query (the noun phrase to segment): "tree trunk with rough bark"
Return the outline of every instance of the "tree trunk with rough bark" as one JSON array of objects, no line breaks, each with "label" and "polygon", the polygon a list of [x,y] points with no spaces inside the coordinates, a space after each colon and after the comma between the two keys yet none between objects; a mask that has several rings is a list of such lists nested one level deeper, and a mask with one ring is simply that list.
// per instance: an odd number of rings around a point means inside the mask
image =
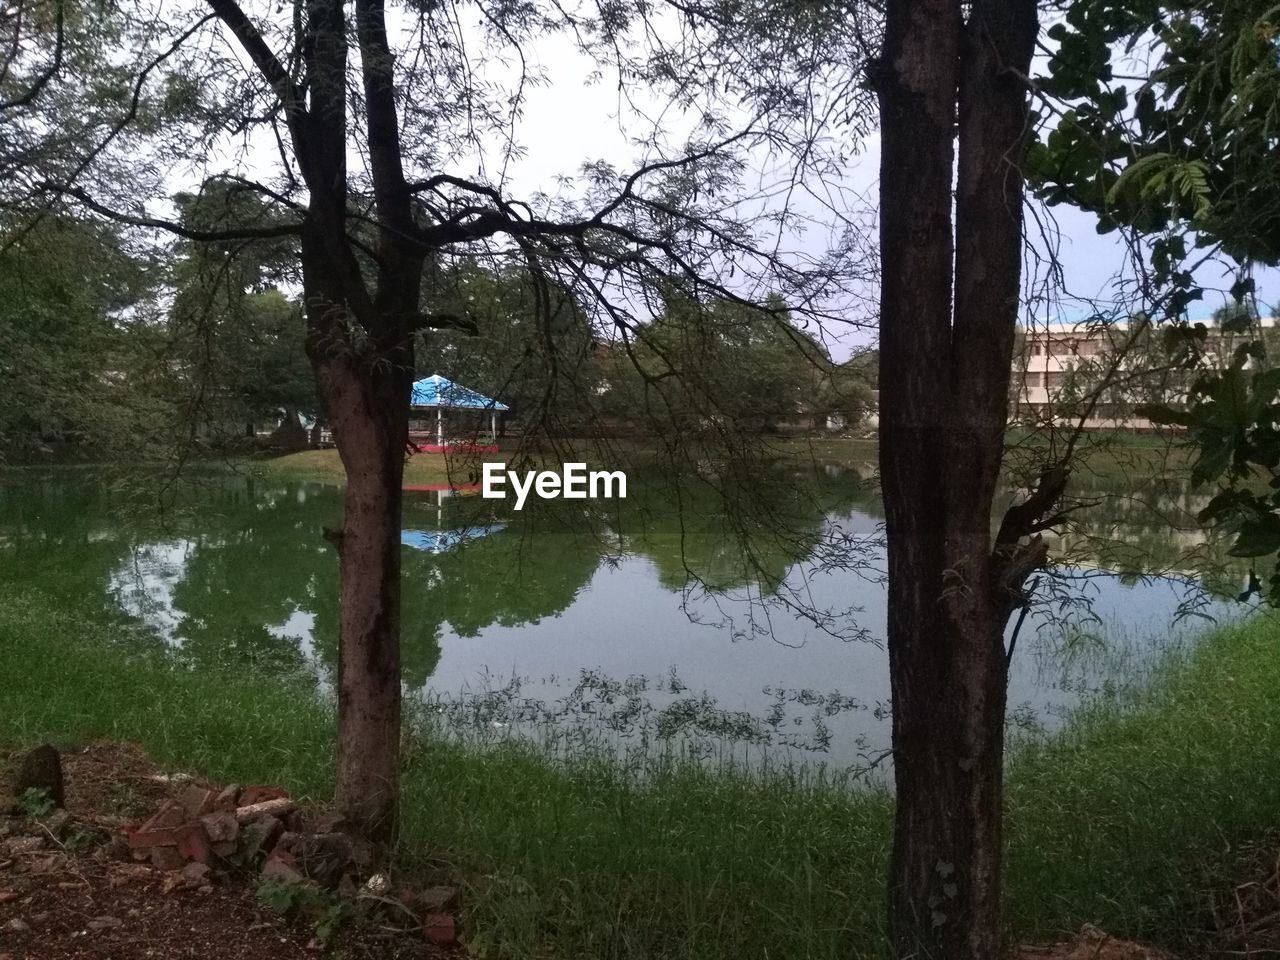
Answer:
[{"label": "tree trunk with rough bark", "polygon": [[894,956],[919,960],[993,960],[1001,955],[1000,911],[1003,736],[1007,671],[1002,632],[1026,577],[1045,557],[1035,526],[1062,488],[1052,482],[992,539],[992,511],[1006,424],[1011,355],[1019,306],[1023,179],[1019,166],[1027,132],[1028,110],[1025,80],[1037,28],[1034,0],[890,0],[882,58],[871,76],[881,103],[881,239],[880,450],[888,546],[890,659],[896,806],[889,884],[890,935]]},{"label": "tree trunk with rough bark", "polygon": [[362,262],[351,239],[346,154],[349,136],[347,67],[349,35],[344,0],[307,0],[304,70],[308,98],[306,104],[236,9],[220,0],[210,0],[275,86],[286,107],[295,155],[311,194],[300,236],[309,352],[326,421],[329,425],[347,476],[342,530],[333,538],[340,556],[340,609],[336,807],[353,829],[384,845],[394,839],[398,815],[401,711],[400,602],[402,480],[414,359],[412,347],[426,247],[408,241],[413,232],[412,197],[403,175],[393,81],[394,59],[388,46],[381,0],[356,0],[355,23],[364,96],[362,100],[375,204],[369,262]]},{"label": "tree trunk with rough bark", "polygon": [[329,363],[322,377],[326,408],[332,411],[332,429],[347,478],[342,529],[337,541],[340,560],[340,641],[338,671],[338,755],[335,803],[339,812],[368,838],[385,844],[393,839],[397,814],[401,712],[400,645],[401,493],[411,379],[410,369],[382,364],[363,370],[349,363]]}]

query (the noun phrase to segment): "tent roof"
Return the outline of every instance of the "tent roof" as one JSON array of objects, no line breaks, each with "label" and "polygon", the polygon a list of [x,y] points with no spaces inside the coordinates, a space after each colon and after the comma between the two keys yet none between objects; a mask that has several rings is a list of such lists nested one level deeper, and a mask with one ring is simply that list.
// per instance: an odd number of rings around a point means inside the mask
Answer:
[{"label": "tent roof", "polygon": [[411,398],[411,407],[508,411],[508,406],[469,388],[455,383],[437,374],[414,382]]}]

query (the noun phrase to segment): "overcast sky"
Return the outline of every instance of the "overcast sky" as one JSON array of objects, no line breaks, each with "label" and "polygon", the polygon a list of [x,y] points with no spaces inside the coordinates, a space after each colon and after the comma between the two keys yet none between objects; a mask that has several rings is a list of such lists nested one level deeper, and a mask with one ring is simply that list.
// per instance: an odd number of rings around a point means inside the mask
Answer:
[{"label": "overcast sky", "polygon": [[[697,114],[663,106],[663,102],[631,88],[627,94],[650,118],[635,114],[620,97],[616,75],[592,76],[598,66],[577,49],[567,34],[551,34],[524,48],[530,74],[544,73],[546,82],[524,88],[525,104],[513,137],[524,152],[504,165],[501,140],[491,137],[484,148],[454,157],[446,172],[498,182],[502,175],[505,193],[518,200],[540,193],[573,195],[576,187],[563,185],[560,178],[576,176],[585,161],[607,160],[622,172],[655,155],[641,151],[634,142],[653,131],[653,117],[661,113],[663,126],[671,130],[666,142],[678,145],[697,122]],[[1054,243],[1063,281],[1048,303],[1039,298],[1045,291],[1043,270],[1037,268],[1034,254],[1028,260],[1029,317],[1076,320],[1104,307],[1122,295],[1114,281],[1125,265],[1125,252],[1117,235],[1098,235],[1093,217],[1063,206],[1028,217],[1028,244],[1043,258]],[[869,223],[874,216],[879,139],[873,134],[852,148],[840,185],[852,196],[863,196]],[[486,50],[477,59],[484,80],[511,87],[518,73],[512,51]],[[1223,303],[1233,278],[1220,266],[1201,269],[1197,279],[1213,292],[1207,294],[1203,310],[1192,312],[1197,319]],[[827,331],[833,352],[839,357],[874,337],[864,329]],[[242,173],[255,174],[276,162],[275,148],[265,143],[241,158]],[[833,221],[829,232],[810,230],[803,238],[791,241],[797,250],[818,255],[829,245],[837,227]],[[1280,297],[1280,286],[1273,273],[1259,276],[1260,298],[1268,305]],[[220,171],[236,150],[197,164],[196,177]],[[808,208],[816,219],[832,219],[817,202],[801,197],[792,201]],[[1040,223],[1050,223],[1054,235],[1049,241],[1041,234]],[[481,51],[485,49],[479,29],[470,41]]]},{"label": "overcast sky", "polygon": [[[555,194],[557,177],[572,173],[584,159],[606,158],[625,170],[636,158],[620,114],[617,90],[588,80],[593,65],[561,38],[550,38],[537,48],[551,82],[532,90],[517,135],[527,152],[510,170],[510,189],[515,196],[540,190]],[[1064,289],[1056,292],[1053,307],[1038,302],[1028,306],[1029,314],[1040,318],[1078,320],[1124,296],[1115,282],[1127,259],[1119,234],[1099,235],[1094,216],[1063,205],[1040,210],[1039,219],[1052,225]],[[874,134],[863,143],[845,171],[846,184],[867,197],[876,198],[878,139]],[[1225,301],[1233,278],[1227,264],[1209,264],[1199,271],[1198,280],[1207,288],[1203,306],[1192,310],[1193,319],[1205,318]],[[1280,296],[1280,284],[1272,271],[1258,274],[1259,294],[1265,309]],[[1036,217],[1028,217],[1028,244],[1047,257],[1049,241],[1041,234]],[[853,330],[842,337],[841,353],[868,341],[871,334]],[[1028,262],[1027,281],[1034,290],[1043,292],[1043,276],[1038,274],[1033,258]]]}]

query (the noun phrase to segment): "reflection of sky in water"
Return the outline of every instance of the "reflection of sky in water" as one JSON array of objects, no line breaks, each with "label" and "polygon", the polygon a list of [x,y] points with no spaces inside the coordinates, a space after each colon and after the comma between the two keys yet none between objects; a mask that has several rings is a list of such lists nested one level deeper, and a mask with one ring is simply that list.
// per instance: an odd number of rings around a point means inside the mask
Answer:
[{"label": "reflection of sky in water", "polygon": [[[834,734],[824,759],[841,766],[880,754],[888,745],[889,723],[877,709],[889,701],[888,657],[881,643],[832,637],[783,610],[770,611],[771,638],[741,627],[752,606],[744,599],[690,595],[685,602],[660,584],[652,561],[631,556],[615,566],[601,566],[570,607],[558,616],[518,627],[490,626],[471,638],[445,630],[439,664],[428,685],[429,691],[448,694],[476,693],[521,677],[523,696],[547,700],[563,697],[574,687],[580,669],[588,668],[617,679],[639,676],[661,679],[674,672],[687,690],[677,694],[649,686],[648,699],[660,708],[692,693],[708,692],[722,709],[767,717],[781,689],[789,699],[785,729],[801,742],[813,742],[814,716]],[[1068,608],[1041,608],[1030,614],[1021,629],[1009,683],[1009,713],[1051,731],[1060,725],[1063,713],[1107,680],[1204,628],[1206,621],[1195,616],[1175,622],[1188,587],[1165,580],[1125,585],[1117,577],[1093,573],[1080,588],[1085,600]],[[819,607],[848,607],[850,592],[861,609],[856,621],[874,637],[884,637],[886,608],[884,588],[851,571],[806,571],[801,563],[788,579]],[[837,691],[858,705],[829,716],[821,706],[806,709],[804,693],[830,694]],[[1099,633],[1094,617],[1107,625],[1100,640],[1077,636],[1082,629]],[[1228,606],[1218,603],[1210,611],[1220,618],[1231,615]],[[854,517],[854,527],[875,523],[870,517]]]},{"label": "reflection of sky in water", "polygon": [[[519,697],[554,705],[572,698],[574,714],[606,719],[619,705],[578,685],[584,670],[631,684],[658,711],[707,694],[719,710],[773,719],[771,744],[815,744],[830,731],[830,749],[820,758],[842,766],[879,753],[887,745],[889,730],[881,709],[888,701],[887,656],[880,643],[834,637],[778,603],[761,605],[758,592],[742,589],[714,595],[671,590],[671,573],[648,555],[629,552],[612,562],[584,561],[585,579],[569,583],[565,609],[547,615],[484,618],[464,628],[445,623],[438,629],[439,659],[419,696],[479,695],[520,679]],[[1099,571],[1075,570],[1042,575],[1039,599],[1019,633],[1009,692],[1010,715],[1053,729],[1081,696],[1114,679],[1137,676],[1154,655],[1205,627],[1200,617],[1177,619],[1189,588],[1175,581],[1129,582]],[[307,499],[300,489],[294,497],[266,490],[237,503],[258,514],[292,510],[290,525],[272,534],[232,524],[228,534],[155,540],[124,549],[108,570],[105,590],[119,609],[149,625],[163,641],[178,651],[191,646],[188,638],[218,616],[218,603],[235,604],[237,587],[232,580],[203,583],[204,595],[226,596],[194,619],[181,608],[184,579],[203,550],[206,560],[223,548],[219,536],[244,538],[240,546],[283,562],[324,553],[316,527],[332,520],[333,496]],[[864,546],[862,570],[829,568],[812,560],[790,566],[786,589],[813,609],[840,611],[856,606],[855,624],[873,638],[884,637],[885,593],[876,576],[883,552]],[[406,594],[433,604],[425,591],[457,588],[434,558],[493,541],[521,536],[499,523],[479,523],[462,532],[437,506],[406,516]],[[256,621],[272,638],[292,640],[324,694],[331,694],[331,652],[319,650],[317,621],[334,613],[315,598],[328,587],[321,565],[302,594],[294,593]],[[535,536],[467,602],[480,604],[518,588],[523,569],[551,565]],[[845,510],[836,522],[845,535],[873,538],[880,522],[868,513]],[[434,629],[417,630],[405,619],[406,663],[416,652],[411,645],[433,643]],[[1239,614],[1221,602],[1203,611],[1223,620]],[[215,566],[216,577],[234,577],[235,561],[227,571]],[[253,588],[270,592],[270,582]]]},{"label": "reflection of sky in water", "polygon": [[186,615],[177,609],[174,600],[175,590],[185,575],[188,556],[193,544],[188,539],[170,542],[149,544],[134,548],[131,558],[111,572],[108,579],[108,592],[123,612],[144,622],[169,646],[179,650],[183,643],[178,631]]},{"label": "reflection of sky in water", "polygon": [[268,625],[266,629],[270,635],[278,638],[296,641],[307,668],[315,677],[318,691],[322,696],[329,697],[334,695],[333,684],[318,654],[315,643],[316,615],[296,607],[284,623],[277,625]]}]

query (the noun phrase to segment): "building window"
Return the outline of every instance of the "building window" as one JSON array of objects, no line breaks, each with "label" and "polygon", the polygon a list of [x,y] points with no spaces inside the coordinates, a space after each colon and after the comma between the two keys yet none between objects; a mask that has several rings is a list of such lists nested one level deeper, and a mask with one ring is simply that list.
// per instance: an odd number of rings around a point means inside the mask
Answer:
[{"label": "building window", "polygon": [[1100,352],[1100,345],[1098,340],[1089,340],[1081,341],[1078,346],[1078,355],[1083,356],[1097,356]]},{"label": "building window", "polygon": [[1064,380],[1064,375],[1063,371],[1050,371],[1045,373],[1045,382],[1046,388],[1051,390],[1062,387]]},{"label": "building window", "polygon": [[1068,341],[1054,341],[1049,346],[1049,356],[1066,356],[1072,354],[1072,344]]}]

